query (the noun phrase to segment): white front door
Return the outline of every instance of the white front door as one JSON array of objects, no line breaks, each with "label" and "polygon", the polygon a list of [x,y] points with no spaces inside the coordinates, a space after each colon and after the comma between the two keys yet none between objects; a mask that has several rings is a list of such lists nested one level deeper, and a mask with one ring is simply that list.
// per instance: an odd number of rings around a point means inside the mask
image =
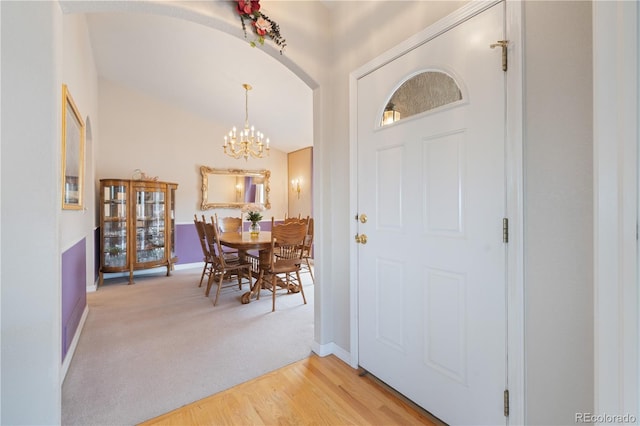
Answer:
[{"label": "white front door", "polygon": [[[358,247],[358,349],[359,365],[449,424],[504,424],[503,395],[506,385],[506,246],[503,240],[503,218],[505,214],[505,86],[499,50],[489,46],[504,38],[504,3],[499,3],[359,79],[357,85],[358,213],[367,215],[367,222],[358,224],[358,233],[367,235],[367,242]],[[393,92],[405,81],[421,72],[441,72],[454,79],[461,91],[463,99],[383,127],[380,123],[382,111]]]}]

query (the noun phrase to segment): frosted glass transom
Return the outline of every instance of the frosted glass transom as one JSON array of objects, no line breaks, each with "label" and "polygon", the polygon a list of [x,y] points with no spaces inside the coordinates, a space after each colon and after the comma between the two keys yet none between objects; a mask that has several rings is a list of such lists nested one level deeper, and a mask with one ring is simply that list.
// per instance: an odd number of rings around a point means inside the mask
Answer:
[{"label": "frosted glass transom", "polygon": [[[387,111],[391,106],[399,115],[396,121],[458,101],[462,99],[462,93],[458,85],[454,79],[446,73],[438,71],[426,71],[414,76],[403,83],[394,93],[391,97],[386,107]],[[383,125],[389,124],[393,121],[383,119],[381,121]]]}]

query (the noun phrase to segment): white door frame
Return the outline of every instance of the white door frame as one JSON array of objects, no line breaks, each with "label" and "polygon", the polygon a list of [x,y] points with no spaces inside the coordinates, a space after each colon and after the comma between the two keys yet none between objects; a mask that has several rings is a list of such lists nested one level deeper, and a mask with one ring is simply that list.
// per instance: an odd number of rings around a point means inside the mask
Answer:
[{"label": "white door frame", "polygon": [[[507,249],[507,309],[508,337],[507,348],[508,366],[507,377],[510,396],[510,415],[508,420],[509,424],[524,424],[524,297],[523,252],[523,200],[522,75],[523,50],[522,23],[522,3],[506,1],[506,31],[508,42],[509,69],[507,73],[506,162],[506,202],[510,233]],[[424,30],[369,62],[351,73],[349,78],[350,144],[350,213],[353,218],[357,213],[357,83],[360,78],[449,29],[494,5],[500,1],[468,2],[457,11],[438,21]],[[358,279],[357,246],[354,242],[350,249],[350,363],[355,369],[358,365]],[[350,236],[357,233],[357,220],[350,220]]]}]

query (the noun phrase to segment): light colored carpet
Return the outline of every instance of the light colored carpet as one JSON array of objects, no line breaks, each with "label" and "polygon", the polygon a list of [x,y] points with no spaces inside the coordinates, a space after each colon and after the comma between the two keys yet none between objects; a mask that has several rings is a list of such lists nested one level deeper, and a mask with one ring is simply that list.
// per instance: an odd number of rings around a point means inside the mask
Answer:
[{"label": "light colored carpet", "polygon": [[302,275],[308,304],[304,305],[300,294],[279,293],[276,300],[276,312],[271,313],[271,293],[263,289],[261,299],[245,305],[240,304],[240,296],[249,289],[246,283],[240,291],[237,286],[223,288],[217,306],[213,306],[215,286],[208,298],[204,296],[204,287],[198,288],[201,269],[175,271],[170,278],[162,274],[137,277],[135,285],[127,285],[127,278],[107,279],[97,292],[88,294],[89,314],[62,389],[62,425],[131,425],[157,416],[309,356],[313,339],[313,307],[314,289],[308,273]]}]

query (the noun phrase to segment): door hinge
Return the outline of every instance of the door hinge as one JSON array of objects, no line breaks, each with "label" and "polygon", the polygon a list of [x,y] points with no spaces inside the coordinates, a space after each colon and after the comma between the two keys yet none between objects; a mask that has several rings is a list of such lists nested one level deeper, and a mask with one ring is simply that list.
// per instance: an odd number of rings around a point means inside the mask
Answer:
[{"label": "door hinge", "polygon": [[508,243],[509,239],[509,231],[508,218],[503,218],[503,241],[504,243]]},{"label": "door hinge", "polygon": [[502,70],[506,72],[508,68],[507,57],[507,48],[509,41],[507,40],[500,40],[495,43],[490,45],[490,48],[502,47]]},{"label": "door hinge", "polygon": [[503,394],[504,404],[504,416],[507,417],[509,416],[509,392],[508,390],[504,390],[504,396]]}]

